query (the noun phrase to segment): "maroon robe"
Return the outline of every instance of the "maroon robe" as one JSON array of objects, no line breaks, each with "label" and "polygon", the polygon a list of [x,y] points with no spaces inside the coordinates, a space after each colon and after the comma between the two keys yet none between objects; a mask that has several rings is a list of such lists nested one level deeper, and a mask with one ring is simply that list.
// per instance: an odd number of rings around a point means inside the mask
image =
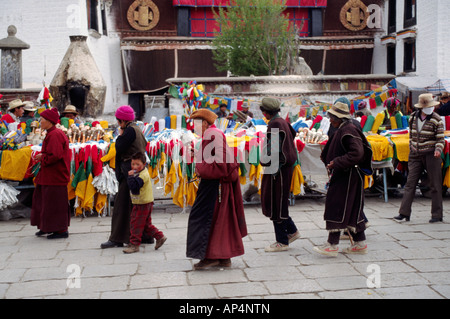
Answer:
[{"label": "maroon robe", "polygon": [[[261,185],[261,201],[262,211],[264,215],[274,221],[281,221],[289,218],[289,199],[293,170],[293,166],[297,160],[297,150],[295,146],[294,141],[296,135],[295,131],[289,123],[284,119],[278,116],[269,121],[266,138],[264,142],[264,146],[267,150],[261,156],[261,166],[277,165],[278,169],[275,174],[264,173],[262,178]],[[279,136],[279,149],[272,150],[272,141],[275,137],[273,135],[278,128]],[[270,159],[271,155],[279,152],[278,163],[272,163]]]},{"label": "maroon robe", "polygon": [[227,259],[244,254],[244,247],[242,239],[247,233],[243,204],[238,171],[239,166],[231,149],[226,143],[225,135],[213,125],[205,131],[201,146],[202,153],[204,158],[199,159],[196,155],[196,169],[201,179],[196,199],[190,213],[188,225],[187,246],[187,257],[202,259]]},{"label": "maroon robe", "polygon": [[32,226],[37,226],[41,231],[49,233],[51,232],[66,231],[70,223],[70,213],[67,186],[70,180],[70,167],[71,153],[69,147],[69,141],[66,135],[54,126],[48,130],[42,145],[42,150],[41,167],[35,179],[36,187],[33,196],[33,202],[30,220]]}]

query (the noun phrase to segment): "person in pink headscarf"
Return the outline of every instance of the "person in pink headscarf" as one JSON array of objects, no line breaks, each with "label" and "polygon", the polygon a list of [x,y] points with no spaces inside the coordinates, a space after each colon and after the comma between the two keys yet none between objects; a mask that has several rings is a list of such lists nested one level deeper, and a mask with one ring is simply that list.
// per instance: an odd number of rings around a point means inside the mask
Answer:
[{"label": "person in pink headscarf", "polygon": [[355,116],[358,117],[364,116],[368,116],[372,115],[372,113],[368,107],[367,103],[366,101],[362,101],[357,105],[358,109],[355,113]]},{"label": "person in pink headscarf", "polygon": [[384,103],[384,107],[387,108],[383,111],[385,114],[384,120],[381,126],[385,127],[386,129],[390,129],[391,127],[391,120],[390,122],[391,117],[395,117],[397,113],[401,114],[400,109],[400,107],[401,101],[394,97],[389,97]]},{"label": "person in pink headscarf", "polygon": [[132,204],[127,179],[128,173],[131,169],[131,159],[133,155],[138,152],[145,153],[147,142],[140,128],[134,123],[135,115],[133,107],[126,105],[118,108],[115,114],[119,127],[119,135],[116,140],[115,144],[116,154],[116,166],[115,170],[117,179],[119,182],[119,188],[114,201],[114,206],[111,224],[111,233],[108,241],[101,244],[101,248],[123,247],[123,244],[128,244],[130,236],[130,216],[132,208]]}]

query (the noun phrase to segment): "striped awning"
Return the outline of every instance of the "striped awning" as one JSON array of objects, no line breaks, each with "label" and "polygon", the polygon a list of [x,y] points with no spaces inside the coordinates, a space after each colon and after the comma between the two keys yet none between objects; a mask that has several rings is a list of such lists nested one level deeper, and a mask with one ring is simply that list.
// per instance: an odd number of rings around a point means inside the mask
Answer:
[{"label": "striped awning", "polygon": [[[230,0],[172,0],[173,6],[188,7],[225,7],[229,6]],[[293,7],[297,8],[302,7],[307,8],[311,7],[318,8],[323,7],[327,7],[327,0],[286,0],[286,7]]]}]

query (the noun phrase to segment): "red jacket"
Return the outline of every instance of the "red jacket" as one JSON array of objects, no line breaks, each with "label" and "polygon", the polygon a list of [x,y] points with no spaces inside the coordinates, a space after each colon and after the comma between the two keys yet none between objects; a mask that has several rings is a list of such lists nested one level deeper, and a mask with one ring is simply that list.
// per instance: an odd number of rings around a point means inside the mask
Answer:
[{"label": "red jacket", "polygon": [[70,169],[71,153],[69,147],[69,141],[66,135],[60,130],[53,126],[52,128],[48,130],[42,145],[42,152],[41,167],[36,177],[35,182],[36,184],[45,185],[67,185],[70,180]]},{"label": "red jacket", "polygon": [[6,114],[2,116],[0,120],[3,121],[4,121],[9,124],[12,123],[14,123],[15,122],[11,115],[8,113],[6,113]]}]

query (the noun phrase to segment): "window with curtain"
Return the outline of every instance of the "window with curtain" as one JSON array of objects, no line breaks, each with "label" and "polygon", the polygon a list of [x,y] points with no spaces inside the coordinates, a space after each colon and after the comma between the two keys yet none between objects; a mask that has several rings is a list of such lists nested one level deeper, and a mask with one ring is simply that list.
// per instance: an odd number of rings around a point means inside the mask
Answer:
[{"label": "window with curtain", "polygon": [[410,27],[416,25],[416,19],[417,9],[416,0],[405,0],[405,4],[404,21],[404,28]]},{"label": "window with curtain", "polygon": [[[190,11],[190,33],[192,37],[215,37],[220,30],[220,28],[215,19],[214,14],[211,8],[192,8]],[[299,37],[309,37],[309,26],[310,22],[309,15],[309,10],[306,8],[288,8],[285,12],[291,22],[291,24],[295,24],[297,26]]]},{"label": "window with curtain", "polygon": [[416,44],[415,40],[408,40],[410,41],[405,41],[404,46],[404,72],[412,72],[416,71]]},{"label": "window with curtain", "polygon": [[397,31],[396,23],[397,19],[396,18],[397,12],[396,8],[397,4],[397,1],[395,0],[389,0],[388,13],[388,34],[393,33]]}]

